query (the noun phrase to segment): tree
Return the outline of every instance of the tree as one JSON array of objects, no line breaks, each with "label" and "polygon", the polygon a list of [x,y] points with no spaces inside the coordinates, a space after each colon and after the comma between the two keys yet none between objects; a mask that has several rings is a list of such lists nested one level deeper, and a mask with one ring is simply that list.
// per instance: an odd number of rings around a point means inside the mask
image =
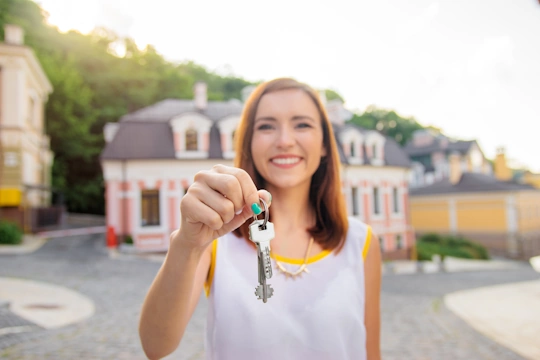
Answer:
[{"label": "tree", "polygon": [[412,117],[406,118],[399,115],[393,110],[384,109],[371,105],[366,110],[362,115],[354,114],[352,119],[350,121],[355,124],[366,129],[377,130],[383,134],[394,139],[402,146],[406,144],[412,137],[414,131],[425,128]]}]

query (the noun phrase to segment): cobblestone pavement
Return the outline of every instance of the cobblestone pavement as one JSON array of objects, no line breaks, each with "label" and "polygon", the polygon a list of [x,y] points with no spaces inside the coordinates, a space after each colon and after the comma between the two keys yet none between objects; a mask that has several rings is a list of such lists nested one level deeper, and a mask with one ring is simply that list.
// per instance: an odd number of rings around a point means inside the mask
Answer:
[{"label": "cobblestone pavement", "polygon": [[[159,267],[159,263],[137,258],[109,259],[102,234],[48,240],[47,244],[35,253],[24,255],[0,255],[0,276],[23,278],[47,282],[68,287],[89,297],[95,302],[96,314],[84,322],[53,330],[44,330],[16,317],[4,308],[0,308],[0,328],[19,328],[21,332],[0,335],[0,359],[145,359],[139,343],[137,328],[139,312],[144,296]],[[522,270],[481,272],[398,275],[385,275],[383,279],[382,304],[382,350],[384,359],[522,359],[518,355],[479,334],[445,307],[442,298],[444,294],[459,290],[505,283],[538,279],[538,274],[524,267]],[[203,335],[206,310],[206,298],[202,297],[179,349],[168,359],[200,359],[204,358],[203,345]]]}]

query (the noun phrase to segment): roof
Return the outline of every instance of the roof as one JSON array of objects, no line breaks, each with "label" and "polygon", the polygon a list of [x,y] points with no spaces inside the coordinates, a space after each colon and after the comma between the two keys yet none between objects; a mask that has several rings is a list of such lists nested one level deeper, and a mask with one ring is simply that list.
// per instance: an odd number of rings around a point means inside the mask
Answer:
[{"label": "roof", "polygon": [[435,138],[431,144],[424,146],[419,147],[414,145],[412,140],[405,145],[403,149],[410,157],[415,156],[428,155],[438,151],[443,151],[447,153],[454,152],[454,151],[459,152],[463,154],[467,153],[473,144],[477,144],[476,140],[472,140],[464,141],[462,140],[454,141],[450,139],[447,139],[447,146],[443,146],[441,143],[443,139],[439,138]]},{"label": "roof", "polygon": [[[407,155],[396,141],[390,137],[386,136],[375,130],[368,130],[352,123],[348,122],[341,126],[333,124],[333,128],[336,135],[344,131],[355,129],[359,131],[363,134],[370,132],[376,132],[385,138],[384,153],[384,161],[386,166],[405,167],[411,167],[411,161]],[[339,140],[339,136],[337,136],[337,140],[339,147],[341,163],[347,164],[346,158],[343,152],[343,146]],[[364,164],[369,164],[370,162],[366,155],[365,146],[362,152],[364,155]]]},{"label": "roof", "polygon": [[459,182],[453,185],[447,178],[426,187],[416,188],[410,190],[410,196],[416,196],[439,195],[446,194],[472,193],[481,192],[505,192],[525,190],[535,190],[540,191],[532,186],[518,183],[501,181],[491,176],[477,173],[463,173]]},{"label": "roof", "polygon": [[389,137],[386,137],[385,145],[384,149],[385,159],[385,163],[387,166],[406,167],[411,167],[411,161],[407,155],[395,140]]},{"label": "roof", "polygon": [[42,88],[43,94],[49,95],[53,90],[52,85],[43,68],[41,64],[37,58],[32,48],[24,45],[19,45],[7,44],[3,42],[0,42],[0,57],[4,56],[13,57],[20,57],[25,59],[29,67],[31,73]]},{"label": "roof", "polygon": [[139,159],[160,159],[175,158],[175,153],[173,136],[169,123],[164,123],[133,122],[120,124],[119,128],[113,140],[107,144],[101,155],[101,159],[114,160]]},{"label": "roof", "polygon": [[197,109],[193,100],[170,99],[166,99],[159,102],[131,113],[125,115],[120,118],[121,122],[131,121],[156,122],[168,122],[175,117],[182,114],[192,112],[196,112],[206,116],[213,121],[218,121],[230,115],[240,115],[243,109],[243,105],[238,99],[233,99],[224,102],[218,101],[209,101],[206,108],[202,111]]},{"label": "roof", "polygon": [[[219,121],[231,115],[240,116],[243,110],[243,104],[238,100],[231,100],[224,102],[208,102],[207,107],[204,111],[198,111],[192,100],[168,99],[123,116],[117,124],[118,129],[112,141],[107,143],[101,155],[101,160],[152,159],[176,159],[173,135],[169,120],[184,113],[197,112],[210,118],[213,123],[210,129],[208,159],[223,159],[220,133],[217,125]],[[386,166],[410,167],[411,163],[408,157],[393,139],[386,137],[384,150]],[[363,133],[374,131],[365,129],[350,123],[342,125],[332,124],[335,136],[347,129],[354,128]],[[338,136],[336,136],[340,160],[344,164],[348,163]],[[364,164],[369,164],[369,159],[365,159]]]}]

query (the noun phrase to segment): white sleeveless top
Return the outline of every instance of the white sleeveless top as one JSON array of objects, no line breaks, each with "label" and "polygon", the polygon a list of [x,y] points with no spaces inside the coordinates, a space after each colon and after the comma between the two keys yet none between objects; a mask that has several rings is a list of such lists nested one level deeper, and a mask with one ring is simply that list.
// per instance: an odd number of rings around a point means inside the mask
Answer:
[{"label": "white sleeveless top", "polygon": [[[370,227],[356,219],[349,217],[349,228],[343,249],[337,254],[327,251],[308,259],[309,272],[296,279],[287,278],[275,268],[275,259],[273,259],[273,277],[266,282],[274,288],[274,294],[265,304],[255,296],[255,289],[258,284],[256,251],[248,242],[230,233],[214,241],[210,271],[206,289],[209,300],[205,345],[207,359],[218,360],[232,360],[255,359],[267,360],[332,359],[348,359],[361,360],[366,359],[366,332],[364,322],[365,293],[364,288],[364,259],[371,237]],[[277,257],[278,261],[295,271],[304,259],[294,260]]]}]

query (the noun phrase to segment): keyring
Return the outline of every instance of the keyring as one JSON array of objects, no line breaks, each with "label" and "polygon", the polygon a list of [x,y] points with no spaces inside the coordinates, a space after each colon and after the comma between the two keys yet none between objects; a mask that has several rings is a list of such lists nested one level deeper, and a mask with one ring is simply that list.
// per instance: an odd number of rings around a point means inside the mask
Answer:
[{"label": "keyring", "polygon": [[[261,198],[260,197],[260,202],[262,202],[264,208],[264,212],[265,216],[263,224],[260,225],[261,228],[266,228],[266,225],[269,219],[269,214],[268,207],[265,201]],[[255,222],[256,220],[257,222],[257,215],[254,214],[253,217]]]}]

